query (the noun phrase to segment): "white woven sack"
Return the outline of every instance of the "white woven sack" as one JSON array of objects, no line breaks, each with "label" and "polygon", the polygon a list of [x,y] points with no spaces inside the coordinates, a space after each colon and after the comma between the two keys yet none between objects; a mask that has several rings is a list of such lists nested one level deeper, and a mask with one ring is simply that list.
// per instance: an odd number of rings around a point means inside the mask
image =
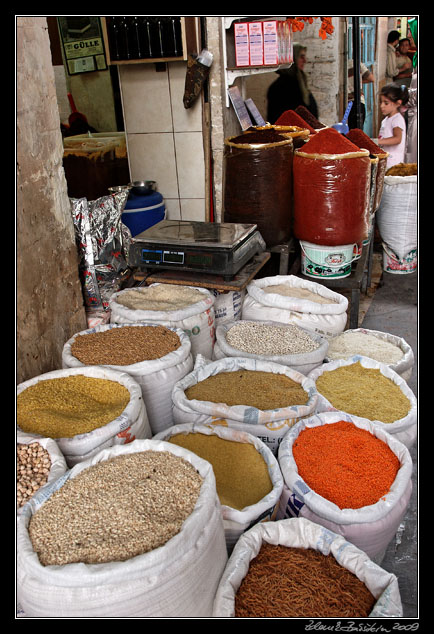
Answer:
[{"label": "white woven sack", "polygon": [[302,518],[295,518],[255,525],[239,539],[228,562],[220,582],[214,602],[213,618],[235,618],[235,596],[248,571],[250,562],[258,553],[263,543],[298,548],[310,548],[318,551],[325,555],[333,555],[339,564],[357,576],[366,586],[377,600],[369,617],[374,618],[396,618],[403,615],[398,581],[395,575],[384,570],[370,560],[366,554],[340,536],[315,523]]},{"label": "white woven sack", "polygon": [[[389,342],[399,348],[404,353],[401,359],[395,363],[385,364],[401,376],[405,381],[409,381],[411,377],[414,364],[414,354],[410,345],[406,342],[404,338],[385,332],[384,332],[362,328],[355,328],[357,329],[346,330],[345,333],[363,333],[369,335],[374,336],[383,341]],[[326,362],[333,361],[326,354],[325,361]],[[368,356],[366,353],[362,356]]]},{"label": "white woven sack", "polygon": [[418,209],[418,196],[417,175],[413,176],[385,176],[381,202],[376,214],[378,227],[383,241],[397,255],[399,260],[403,260],[408,253],[418,246],[418,225],[417,221]]},{"label": "white woven sack", "polygon": [[[17,390],[17,395],[27,388],[43,380],[63,378],[69,376],[83,375],[89,377],[114,381],[124,386],[130,392],[130,400],[123,412],[116,418],[107,424],[88,433],[82,434],[67,438],[59,438],[55,439],[70,468],[82,460],[87,460],[101,450],[114,445],[128,443],[137,438],[151,438],[151,431],[140,387],[136,381],[125,372],[120,372],[101,366],[84,366],[82,367],[56,370],[40,375],[18,385]],[[41,437],[37,434],[28,434],[36,439]]]},{"label": "white woven sack", "polygon": [[[415,441],[417,436],[417,400],[413,392],[409,387],[404,379],[387,365],[360,355],[355,355],[347,359],[337,360],[326,363],[312,371],[309,376],[315,383],[323,372],[329,371],[346,365],[350,365],[359,361],[363,367],[380,370],[381,374],[395,383],[410,401],[410,410],[406,416],[391,423],[387,423],[377,420],[371,422],[378,426],[396,438],[407,447],[411,448]],[[318,391],[318,397],[317,412],[333,411],[337,411],[335,407]]]},{"label": "white woven sack", "polygon": [[[318,283],[302,279],[292,275],[277,275],[270,277],[253,280],[247,287],[247,293],[243,303],[241,319],[246,320],[282,322],[288,324],[294,324],[309,330],[327,336],[339,333],[344,330],[347,320],[348,301],[346,297],[329,289]],[[304,289],[330,300],[330,303],[322,304],[309,300],[286,296],[275,293],[267,293],[263,289],[269,286],[283,284],[298,288]]]},{"label": "white woven sack", "polygon": [[[231,357],[207,363],[203,357],[199,356],[196,361],[194,370],[175,385],[172,393],[173,409],[173,416],[175,424],[193,423],[200,424],[225,425],[237,430],[249,433],[263,441],[273,453],[277,452],[279,443],[284,435],[299,419],[310,415],[316,411],[317,394],[314,382],[297,371],[282,365],[266,361],[237,357]],[[301,384],[302,388],[308,393],[308,400],[305,405],[293,406],[271,410],[259,410],[253,407],[243,405],[229,406],[224,403],[215,403],[186,398],[185,390],[198,382],[221,372],[234,372],[239,370],[253,370],[282,374]]]},{"label": "white woven sack", "polygon": [[[279,506],[278,519],[289,517],[304,517],[342,535],[349,541],[365,552],[374,560],[381,561],[387,547],[397,531],[408,506],[412,490],[412,461],[409,451],[405,445],[379,427],[367,420],[340,412],[327,412],[316,414],[302,421],[287,433],[279,447],[278,459],[284,481],[284,486]],[[352,422],[358,427],[368,431],[387,444],[400,461],[401,465],[396,478],[389,491],[377,503],[357,509],[341,509],[335,504],[313,491],[300,476],[292,451],[293,444],[304,429],[337,422],[342,420]]]},{"label": "white woven sack", "polygon": [[[68,469],[65,459],[58,445],[54,439],[40,437],[36,439],[34,436],[19,431],[17,432],[16,441],[17,444],[30,444],[36,441],[48,452],[51,462],[50,470],[48,475],[47,482],[36,492],[38,493],[45,487],[49,487],[52,483],[61,477]],[[17,516],[21,515],[23,506],[17,509]]]},{"label": "white woven sack", "polygon": [[250,443],[255,447],[267,465],[269,476],[273,487],[271,492],[255,504],[246,507],[242,510],[238,510],[223,504],[221,506],[227,547],[230,552],[241,534],[257,522],[274,519],[283,487],[283,478],[276,457],[266,445],[258,438],[250,434],[229,428],[193,424],[176,425],[155,436],[154,439],[167,441],[176,434],[198,433],[208,435],[216,435],[223,439],[241,443]]},{"label": "white woven sack", "polygon": [[[147,360],[124,366],[110,364],[105,366],[120,372],[125,372],[134,378],[141,388],[151,430],[153,435],[173,425],[172,412],[172,392],[174,384],[190,372],[193,368],[193,359],[191,353],[191,341],[187,334],[179,328],[169,328],[179,337],[181,344],[179,348],[155,360]],[[132,327],[159,327],[155,324],[141,323],[113,324],[98,326],[75,334],[64,346],[62,354],[62,364],[64,368],[75,367],[84,367],[85,365],[72,354],[71,348],[77,337],[97,332],[104,332],[115,328]]]},{"label": "white woven sack", "polygon": [[214,306],[216,327],[220,324],[239,319],[241,318],[242,305],[245,295],[245,289],[238,291],[219,291],[215,289],[210,289],[215,298]]},{"label": "white woven sack", "polygon": [[[28,533],[28,523],[38,507],[35,499],[28,504],[22,516],[17,536],[17,596],[26,617],[81,618],[205,618],[211,617],[213,601],[218,583],[227,561],[227,554],[220,505],[216,491],[215,478],[210,464],[189,451],[166,442],[151,440],[136,440],[133,444],[113,447],[100,453],[92,459],[73,468],[65,477],[74,477],[84,468],[121,454],[150,450],[155,451],[168,451],[187,460],[196,468],[204,480],[198,500],[193,511],[183,524],[180,532],[161,547],[128,560],[97,564],[74,563],[61,566],[42,566],[32,547]],[[66,478],[57,483],[60,488]]]},{"label": "white woven sack", "polygon": [[[184,330],[191,340],[191,352],[194,359],[198,353],[209,359],[212,359],[212,351],[215,339],[215,315],[214,306],[215,298],[208,289],[197,287],[186,287],[203,293],[203,300],[186,307],[171,311],[159,311],[135,309],[128,308],[117,302],[117,298],[133,289],[126,289],[113,294],[109,302],[109,307],[111,311],[111,323],[120,323],[138,322],[155,323],[169,327],[175,327]],[[146,288],[135,286],[134,291],[143,292]],[[147,288],[159,285],[154,283]]]},{"label": "white woven sack", "polygon": [[[250,353],[233,347],[227,341],[227,333],[234,325],[242,323],[248,323],[247,319],[246,320],[231,321],[217,326],[216,331],[216,341],[213,356],[215,360],[226,357],[236,357],[241,356],[265,361],[269,361],[287,366],[305,375],[322,364],[328,349],[328,340],[318,333],[302,328],[315,342],[319,344],[318,348],[310,352],[306,352],[297,354],[286,354],[269,356]],[[283,327],[288,324],[277,323],[269,321],[256,322],[266,325]]]}]

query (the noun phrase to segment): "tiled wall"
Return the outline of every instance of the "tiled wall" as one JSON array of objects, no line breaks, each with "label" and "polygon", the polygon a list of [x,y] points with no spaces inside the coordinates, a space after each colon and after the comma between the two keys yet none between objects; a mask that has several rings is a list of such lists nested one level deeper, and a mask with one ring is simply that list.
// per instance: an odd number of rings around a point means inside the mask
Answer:
[{"label": "tiled wall", "polygon": [[155,64],[135,64],[118,66],[130,166],[130,175],[132,180],[156,180],[158,191],[164,196],[167,217],[171,219],[194,220],[205,221],[205,176],[202,122],[202,107],[200,97],[190,109],[185,109],[183,103],[186,70],[187,66],[186,62],[171,62],[166,65],[166,71],[158,72]]}]

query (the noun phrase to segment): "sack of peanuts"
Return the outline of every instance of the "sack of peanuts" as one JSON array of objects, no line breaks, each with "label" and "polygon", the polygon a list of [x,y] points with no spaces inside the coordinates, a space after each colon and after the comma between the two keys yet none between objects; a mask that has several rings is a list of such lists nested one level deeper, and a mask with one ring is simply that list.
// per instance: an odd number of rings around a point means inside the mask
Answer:
[{"label": "sack of peanuts", "polygon": [[17,429],[38,439],[44,437],[53,438],[57,443],[69,467],[88,459],[107,447],[114,445],[129,443],[136,439],[151,438],[151,431],[139,384],[129,374],[100,366],[85,366],[52,371],[38,376],[17,385]]},{"label": "sack of peanuts", "polygon": [[17,451],[17,462],[16,466],[17,478],[17,515],[19,516],[25,503],[29,501],[32,497],[44,487],[51,484],[59,478],[67,471],[67,467],[65,459],[56,442],[50,438],[40,438],[36,440],[33,436],[18,432],[16,437]]},{"label": "sack of peanuts", "polygon": [[123,323],[136,322],[157,323],[165,326],[180,328],[186,332],[191,340],[191,349],[193,360],[198,353],[211,360],[215,337],[215,324],[214,297],[208,289],[172,284],[160,284],[156,283],[146,287],[137,287],[123,290],[113,294],[110,300],[111,318],[111,323]]},{"label": "sack of peanuts", "polygon": [[238,320],[225,323],[216,327],[216,341],[212,358],[217,359],[240,356],[277,363],[288,366],[306,375],[312,370],[322,364],[328,349],[328,340],[314,331],[309,331],[294,324],[283,324],[279,322]]},{"label": "sack of peanuts", "polygon": [[238,431],[243,431],[258,437],[275,453],[283,436],[299,419],[310,415],[316,411],[317,395],[314,384],[308,377],[286,366],[267,361],[238,357],[227,357],[210,363],[202,357],[198,357],[193,371],[175,384],[172,395],[173,407],[173,416],[175,424],[193,423],[198,424],[228,426]]},{"label": "sack of peanuts", "polygon": [[64,345],[62,356],[62,364],[64,368],[79,367],[90,365],[103,365],[128,374],[140,385],[151,430],[153,435],[173,425],[172,410],[172,392],[174,384],[193,369],[193,361],[191,353],[191,339],[181,328],[170,328],[158,324],[132,323],[103,325],[77,333]]},{"label": "sack of peanuts", "polygon": [[341,332],[346,328],[348,301],[346,297],[329,289],[318,283],[302,279],[292,275],[278,275],[254,280],[247,287],[247,293],[243,303],[241,319],[246,320],[282,322],[288,324],[295,324],[310,331],[313,331],[328,337]]},{"label": "sack of peanuts", "polygon": [[[293,518],[255,525],[240,537],[226,566],[215,597],[213,612],[213,618],[364,618],[397,618],[403,615],[399,586],[396,576],[377,565],[362,551],[343,537],[305,518]],[[267,601],[267,588],[273,587],[273,601]]]},{"label": "sack of peanuts", "polygon": [[[323,412],[304,419],[287,433],[279,447],[278,460],[285,481],[277,518],[304,517],[342,535],[350,542],[368,554],[370,558],[380,563],[390,542],[396,533],[408,507],[412,490],[412,461],[409,451],[404,444],[370,421],[340,412]],[[320,456],[321,469],[317,468]]]},{"label": "sack of peanuts", "polygon": [[277,459],[268,447],[258,438],[250,434],[226,427],[198,425],[193,424],[176,425],[155,436],[155,440],[162,440],[179,445],[195,453],[212,464],[216,479],[217,491],[222,507],[222,512],[227,548],[229,553],[241,534],[255,523],[274,519],[276,514],[283,485],[283,481]]},{"label": "sack of peanuts", "polygon": [[211,618],[214,596],[227,560],[227,555],[221,509],[216,490],[215,478],[211,465],[193,453],[173,444],[151,439],[105,449],[92,458],[75,466],[53,485],[50,497],[41,499],[37,495],[24,507],[17,533],[17,597],[26,618]]},{"label": "sack of peanuts", "polygon": [[309,376],[315,383],[318,394],[317,412],[341,411],[369,420],[396,438],[410,449],[417,438],[417,399],[405,380],[388,365],[360,355],[355,355],[346,359],[340,359],[328,362],[310,372]]}]

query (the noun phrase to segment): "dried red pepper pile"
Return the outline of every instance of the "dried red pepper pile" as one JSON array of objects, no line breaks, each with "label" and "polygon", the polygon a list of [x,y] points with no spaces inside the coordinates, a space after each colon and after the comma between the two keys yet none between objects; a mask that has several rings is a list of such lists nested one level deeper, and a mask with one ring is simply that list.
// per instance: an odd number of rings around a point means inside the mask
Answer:
[{"label": "dried red pepper pile", "polygon": [[274,125],[279,126],[297,126],[303,128],[308,129],[311,134],[315,134],[316,130],[309,125],[304,119],[293,110],[288,110],[283,112],[276,121]]},{"label": "dried red pepper pile", "polygon": [[360,153],[360,148],[343,135],[333,128],[326,128],[318,131],[314,136],[310,137],[309,141],[303,146],[302,151],[311,154],[329,154],[334,155],[339,154],[354,153],[352,152]]}]

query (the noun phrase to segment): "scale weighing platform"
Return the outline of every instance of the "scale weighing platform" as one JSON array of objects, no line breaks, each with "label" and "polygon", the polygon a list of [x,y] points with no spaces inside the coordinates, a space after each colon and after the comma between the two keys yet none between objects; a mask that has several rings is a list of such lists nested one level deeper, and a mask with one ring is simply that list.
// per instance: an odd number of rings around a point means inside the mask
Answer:
[{"label": "scale weighing platform", "polygon": [[255,255],[264,251],[266,247],[265,243],[255,224],[220,223],[174,220],[163,220],[132,238],[129,250],[129,266],[144,269],[159,269],[192,271],[220,275],[229,280]]}]

